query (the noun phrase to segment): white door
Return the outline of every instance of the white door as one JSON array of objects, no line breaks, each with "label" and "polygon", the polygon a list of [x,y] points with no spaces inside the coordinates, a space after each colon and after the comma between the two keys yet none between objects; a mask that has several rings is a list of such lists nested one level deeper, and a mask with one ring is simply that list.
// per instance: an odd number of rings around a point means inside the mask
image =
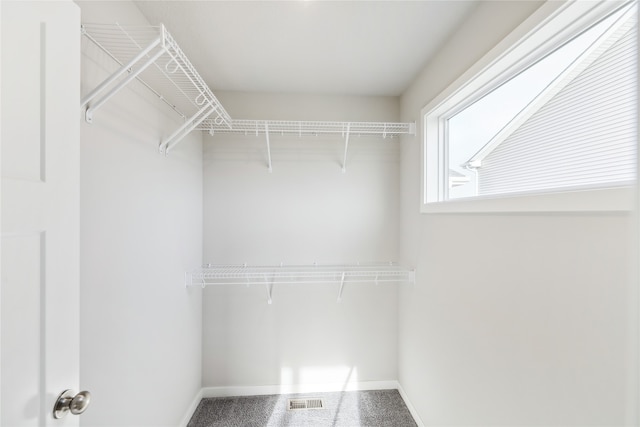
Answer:
[{"label": "white door", "polygon": [[53,419],[53,406],[58,396],[65,388],[78,392],[79,372],[79,123],[80,75],[80,9],[71,1],[1,1],[1,102],[0,110],[1,126],[0,165],[1,171],[0,322],[0,423],[1,427],[67,426],[78,425],[78,416],[68,415],[61,419]]}]

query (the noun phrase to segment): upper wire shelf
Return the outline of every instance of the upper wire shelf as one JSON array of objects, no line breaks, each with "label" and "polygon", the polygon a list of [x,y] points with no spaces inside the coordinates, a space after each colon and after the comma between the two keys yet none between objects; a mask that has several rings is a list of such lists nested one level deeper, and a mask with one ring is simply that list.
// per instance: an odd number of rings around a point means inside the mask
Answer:
[{"label": "upper wire shelf", "polygon": [[91,123],[95,111],[133,79],[139,80],[172,108],[186,120],[183,125],[160,144],[161,151],[167,151],[204,120],[208,119],[219,126],[231,128],[231,118],[183,52],[174,39],[164,26],[128,26],[84,23],[81,27],[82,34],[118,63],[120,68],[81,100],[81,107],[87,106],[85,117],[86,121]]},{"label": "upper wire shelf", "polygon": [[375,122],[349,122],[327,121],[299,121],[277,120],[233,120],[230,128],[218,123],[211,119],[206,119],[197,127],[213,135],[217,133],[227,134],[264,135],[268,132],[277,135],[316,136],[322,134],[331,134],[345,136],[349,133],[353,135],[371,135],[394,138],[404,134],[415,134],[415,123]]},{"label": "upper wire shelf", "polygon": [[197,128],[207,132],[211,135],[220,134],[238,134],[264,136],[267,150],[267,162],[268,170],[272,172],[272,165],[270,135],[295,135],[301,137],[305,136],[332,135],[340,135],[345,141],[342,165],[342,172],[346,172],[346,162],[350,136],[354,135],[361,136],[380,136],[384,138],[394,138],[404,134],[415,134],[415,123],[375,122],[348,122],[326,121],[300,121],[278,120],[232,120],[231,127],[227,127],[213,119],[204,119]]},{"label": "upper wire shelf", "polygon": [[206,265],[202,268],[185,274],[185,285],[204,287],[214,285],[262,285],[266,287],[269,305],[272,301],[272,285],[277,284],[328,284],[335,283],[340,285],[338,293],[338,300],[340,302],[344,285],[350,283],[415,283],[415,270],[399,266],[394,263],[379,263],[361,264],[330,265],[284,265],[272,266],[224,265]]},{"label": "upper wire shelf", "polygon": [[95,112],[113,96],[134,79],[138,80],[184,119],[184,123],[169,136],[162,140],[159,147],[160,151],[166,154],[188,134],[195,129],[216,133],[252,134],[265,136],[266,140],[269,170],[272,171],[269,134],[312,136],[323,134],[340,135],[346,139],[342,169],[344,173],[350,135],[373,135],[393,138],[403,134],[415,134],[415,123],[359,122],[262,120],[233,120],[193,66],[164,25],[156,26],[124,26],[117,24],[94,24],[86,23],[81,26],[82,34],[102,50],[119,65],[119,69],[101,83],[81,100],[81,107],[86,107],[85,120],[91,124]]}]

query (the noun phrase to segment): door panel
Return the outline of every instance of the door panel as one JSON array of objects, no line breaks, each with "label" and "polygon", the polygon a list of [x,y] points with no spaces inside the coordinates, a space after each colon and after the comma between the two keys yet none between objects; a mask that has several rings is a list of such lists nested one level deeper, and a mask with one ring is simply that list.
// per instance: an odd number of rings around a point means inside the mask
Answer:
[{"label": "door panel", "polygon": [[34,425],[40,425],[41,402],[38,395],[43,388],[43,371],[40,357],[44,349],[43,341],[42,308],[43,285],[40,266],[36,267],[37,263],[42,264],[43,234],[35,233],[2,237],[2,276],[3,294],[1,310],[2,316],[2,382],[2,425],[17,425],[19,419]]},{"label": "door panel", "polygon": [[52,413],[55,400],[62,391],[69,388],[78,391],[79,354],[79,178],[80,20],[78,7],[72,1],[44,1],[40,2],[2,1],[1,51],[1,173],[1,247],[0,268],[2,280],[0,291],[0,426],[78,426],[78,417],[70,416],[54,421]]}]

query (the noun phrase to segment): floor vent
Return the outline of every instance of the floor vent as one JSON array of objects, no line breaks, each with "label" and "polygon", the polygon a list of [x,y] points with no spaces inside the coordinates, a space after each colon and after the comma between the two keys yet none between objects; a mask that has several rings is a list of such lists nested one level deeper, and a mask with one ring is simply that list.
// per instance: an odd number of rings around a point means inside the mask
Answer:
[{"label": "floor vent", "polygon": [[288,410],[298,410],[319,409],[324,409],[324,403],[322,399],[318,398],[310,398],[306,399],[288,399]]}]

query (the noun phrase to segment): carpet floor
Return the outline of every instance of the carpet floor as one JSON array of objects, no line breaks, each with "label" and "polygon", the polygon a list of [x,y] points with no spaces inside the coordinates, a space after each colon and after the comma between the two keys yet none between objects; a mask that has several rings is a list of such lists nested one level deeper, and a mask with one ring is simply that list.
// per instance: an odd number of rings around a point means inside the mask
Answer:
[{"label": "carpet floor", "polygon": [[[372,391],[357,391],[326,393],[274,395],[207,398],[202,399],[187,427],[274,427],[278,426],[313,427],[418,427],[397,390],[374,390]],[[325,408],[321,409],[288,410],[288,399],[319,398],[323,399]]]}]

